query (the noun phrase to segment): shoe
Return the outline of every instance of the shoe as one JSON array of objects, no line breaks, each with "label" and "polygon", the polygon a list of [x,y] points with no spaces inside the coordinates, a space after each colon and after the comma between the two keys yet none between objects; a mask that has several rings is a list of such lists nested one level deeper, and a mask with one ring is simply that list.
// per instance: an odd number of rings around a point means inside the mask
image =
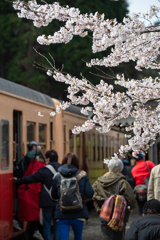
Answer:
[{"label": "shoe", "polygon": [[33,235],[33,239],[34,238],[41,240],[45,240],[44,239],[40,233],[34,233]]},{"label": "shoe", "polygon": [[13,228],[14,228],[20,231],[21,230],[23,229],[19,226],[19,222],[14,219],[13,220]]}]

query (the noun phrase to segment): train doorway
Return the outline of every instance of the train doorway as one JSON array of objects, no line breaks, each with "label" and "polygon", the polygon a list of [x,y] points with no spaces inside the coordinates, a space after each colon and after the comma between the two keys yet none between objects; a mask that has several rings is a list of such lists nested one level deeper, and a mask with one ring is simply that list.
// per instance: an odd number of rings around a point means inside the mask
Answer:
[{"label": "train doorway", "polygon": [[15,157],[15,161],[18,162],[21,160],[22,156],[22,112],[14,110],[13,113],[13,139],[14,145]]}]

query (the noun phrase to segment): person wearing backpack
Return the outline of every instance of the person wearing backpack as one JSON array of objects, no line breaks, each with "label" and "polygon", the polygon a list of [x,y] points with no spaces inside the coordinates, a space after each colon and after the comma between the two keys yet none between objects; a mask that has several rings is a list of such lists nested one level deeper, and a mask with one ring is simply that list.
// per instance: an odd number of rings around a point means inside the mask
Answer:
[{"label": "person wearing backpack", "polygon": [[[51,232],[51,220],[54,219],[54,215],[55,207],[57,203],[57,201],[53,199],[52,198],[50,193],[52,188],[52,192],[56,191],[55,185],[52,186],[52,180],[56,174],[57,170],[61,165],[58,161],[58,155],[56,151],[54,150],[50,150],[45,153],[46,160],[45,160],[47,164],[46,167],[41,168],[35,173],[29,176],[21,178],[22,179],[13,178],[15,179],[17,184],[26,184],[37,183],[41,183],[41,189],[38,207],[42,208],[43,222],[43,232],[44,240],[50,240],[52,239]],[[54,228],[54,240],[60,240],[59,232],[58,227],[56,222],[55,221]]]},{"label": "person wearing backpack", "polygon": [[[126,210],[126,201],[131,210],[135,207],[136,201],[134,196],[132,187],[130,185],[126,179],[121,173],[121,172],[123,168],[123,162],[119,159],[117,155],[116,154],[109,160],[104,160],[104,161],[108,166],[109,172],[106,173],[106,174],[101,177],[99,177],[93,185],[94,193],[93,200],[94,202],[94,206],[97,212],[101,217],[104,214],[101,214],[103,209],[102,207],[103,205],[106,209],[107,212],[105,217],[109,219],[109,221],[106,221],[100,217],[102,235],[104,240],[122,240],[124,239],[125,231],[125,221],[123,213],[124,210],[123,207],[125,204],[125,212]],[[111,201],[115,198],[115,207],[116,205],[116,201],[120,201],[118,202],[119,204],[122,199],[122,203],[118,206],[116,213],[115,211],[113,202]],[[120,231],[113,230],[111,227],[111,222],[113,223],[112,225],[117,225],[118,226],[114,226],[114,230],[117,227],[122,226]],[[109,205],[104,205],[106,204],[106,200],[108,201]],[[117,194],[117,185],[118,187],[118,195],[114,195]],[[119,226],[120,221],[120,219],[122,224],[120,225]],[[120,212],[119,206],[120,207],[122,211]],[[124,198],[121,197],[123,196]],[[112,214],[113,211],[113,216]]]},{"label": "person wearing backpack", "polygon": [[27,154],[17,163],[16,164],[14,167],[14,177],[21,178],[23,177],[32,159],[36,159],[36,157],[41,155],[41,151],[42,147],[35,141],[31,141],[27,146],[28,150]]},{"label": "person wearing backpack", "polygon": [[69,240],[69,234],[70,226],[72,226],[73,231],[75,240],[82,240],[82,235],[83,227],[85,219],[88,219],[88,210],[85,202],[85,198],[92,198],[94,192],[92,187],[86,174],[86,172],[82,171],[78,172],[79,166],[79,161],[78,156],[72,153],[67,153],[69,154],[65,155],[62,161],[62,167],[58,168],[58,172],[52,184],[56,183],[57,192],[52,191],[52,198],[59,198],[55,211],[55,220],[57,221],[60,233],[61,240]]}]

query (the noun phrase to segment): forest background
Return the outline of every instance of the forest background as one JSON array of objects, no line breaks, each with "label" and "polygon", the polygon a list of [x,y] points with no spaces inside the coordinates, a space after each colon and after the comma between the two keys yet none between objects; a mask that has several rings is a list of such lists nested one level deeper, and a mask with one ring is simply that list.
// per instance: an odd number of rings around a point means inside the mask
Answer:
[{"label": "forest background", "polygon": [[[101,72],[93,67],[88,69],[84,61],[88,61],[93,58],[101,58],[109,53],[109,50],[99,53],[93,54],[91,48],[92,38],[88,37],[84,38],[80,38],[79,36],[75,36],[71,42],[67,44],[52,44],[48,46],[42,46],[38,44],[36,40],[39,35],[43,34],[48,35],[53,33],[58,30],[64,24],[54,20],[48,25],[50,26],[38,28],[34,27],[32,21],[28,21],[27,19],[22,19],[17,17],[17,12],[12,8],[12,3],[2,0],[0,3],[0,31],[1,35],[0,42],[0,77],[31,88],[56,98],[66,100],[67,93],[64,89],[68,88],[63,84],[55,81],[39,69],[37,69],[33,66],[34,61],[45,63],[43,58],[42,58],[33,50],[33,46],[38,51],[47,56],[50,52],[56,63],[56,68],[62,69],[61,68],[64,63],[64,71],[69,73],[74,76],[80,77],[81,74],[91,81],[93,84],[97,84],[102,77],[96,76],[101,74]],[[100,14],[105,12],[105,19],[109,18],[110,19],[117,18],[118,22],[122,22],[123,18],[128,12],[128,6],[127,1],[123,0],[116,1],[106,0],[86,0],[74,0],[74,5],[72,0],[61,0],[59,1],[62,6],[68,5],[80,8],[81,13],[94,13],[98,11]],[[121,64],[117,67],[113,69],[106,69],[101,68],[101,70],[108,74],[113,75],[118,73],[125,72],[126,76],[130,78],[135,78],[142,77],[143,73],[135,71],[134,67],[135,63],[131,62],[128,64]],[[107,77],[106,82],[113,84],[113,80]],[[119,91],[121,87],[116,85],[115,87],[115,91]],[[54,0],[47,0],[47,3],[52,3]]]}]

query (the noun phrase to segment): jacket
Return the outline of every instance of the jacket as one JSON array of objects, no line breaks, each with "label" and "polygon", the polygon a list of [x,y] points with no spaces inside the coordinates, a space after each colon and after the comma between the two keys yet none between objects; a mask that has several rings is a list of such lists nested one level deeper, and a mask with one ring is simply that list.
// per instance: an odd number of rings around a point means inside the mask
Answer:
[{"label": "jacket", "polygon": [[126,179],[122,174],[114,173],[108,173],[103,176],[97,179],[97,181],[93,184],[94,194],[93,198],[94,204],[95,207],[97,212],[100,213],[101,208],[106,198],[108,198],[113,194],[115,194],[116,185],[117,181],[121,179],[120,183],[119,192],[120,195],[124,195],[124,196],[127,201],[127,202],[131,209],[135,208],[136,201],[134,195],[133,190],[129,183],[128,183]]},{"label": "jacket", "polygon": [[[132,168],[131,172],[133,177],[135,181],[135,185],[137,186],[141,184],[145,184],[144,179],[150,177],[150,172],[149,172],[144,160],[140,160],[136,162],[138,163]],[[154,163],[150,161],[146,161],[147,164],[150,170],[156,165]]]},{"label": "jacket", "polygon": [[160,183],[160,164],[156,166],[151,170],[151,173],[149,181],[147,196],[147,200],[154,199],[156,199],[160,201],[160,191],[159,187]]},{"label": "jacket", "polygon": [[41,152],[36,148],[37,149],[35,149],[32,151],[28,151],[26,155],[24,157],[24,171],[25,173],[27,169],[29,164],[30,163],[32,159],[36,159],[36,156],[39,156]]},{"label": "jacket", "polygon": [[[21,178],[22,179],[17,179],[17,183],[20,184],[36,183],[40,182],[41,184],[41,188],[39,200],[39,204],[38,204],[40,208],[53,207],[56,205],[57,201],[53,201],[49,195],[46,191],[44,187],[44,185],[50,190],[52,186],[52,188],[53,192],[56,191],[55,185],[52,185],[53,173],[48,169],[49,168],[44,167],[42,168],[41,168],[35,173],[29,176]],[[48,164],[51,165],[55,168],[56,172],[57,170],[61,165],[59,163],[55,162],[52,162]]]},{"label": "jacket", "polygon": [[130,227],[127,232],[126,235],[125,240],[160,240],[160,216],[155,214],[149,214],[151,215],[146,215],[142,217],[140,217],[136,219],[131,223]]},{"label": "jacket", "polygon": [[[79,185],[79,189],[82,197],[83,203],[83,207],[80,211],[74,212],[62,212],[60,209],[59,200],[56,206],[55,213],[55,219],[70,219],[83,218],[87,219],[88,217],[88,210],[85,201],[85,196],[88,198],[92,198],[94,192],[92,187],[87,176],[85,176],[81,178],[78,183]],[[57,169],[59,173],[60,173],[65,177],[74,176],[77,172],[78,171],[76,167],[77,166],[75,166],[71,164],[69,169],[67,164],[66,164]],[[52,196],[54,199],[58,197],[59,198],[60,198],[60,185],[61,179],[59,175],[57,175],[53,181],[53,184],[56,184],[57,189],[57,193],[55,194],[56,193],[52,191]]]},{"label": "jacket", "polygon": [[[21,184],[18,189],[18,204],[19,220],[22,221],[38,221],[39,219],[40,209],[38,205],[40,194],[41,184],[39,183],[35,183],[33,184]],[[40,162],[34,159],[32,159],[24,175],[24,178],[31,175],[32,174],[36,173],[39,169],[45,166],[45,163]]]}]

